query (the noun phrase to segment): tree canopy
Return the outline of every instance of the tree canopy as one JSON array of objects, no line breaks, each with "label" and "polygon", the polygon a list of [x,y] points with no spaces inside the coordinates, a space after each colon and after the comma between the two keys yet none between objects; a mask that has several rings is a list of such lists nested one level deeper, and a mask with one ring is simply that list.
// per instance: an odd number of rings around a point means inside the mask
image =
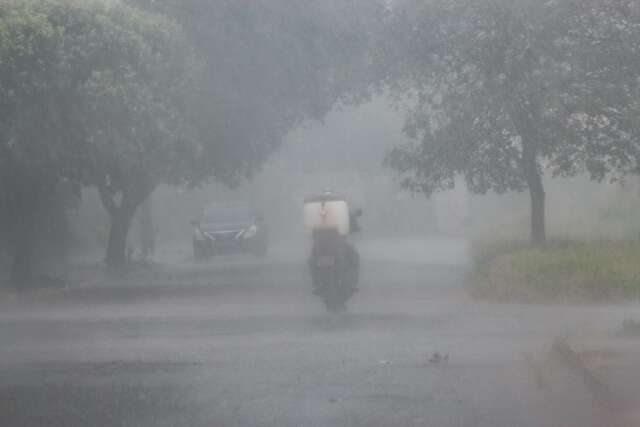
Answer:
[{"label": "tree canopy", "polygon": [[64,32],[49,19],[46,8],[35,2],[3,2],[0,6],[0,209],[3,216],[5,231],[14,260],[12,274],[14,281],[21,282],[28,280],[31,267],[31,257],[37,212],[47,205],[59,179],[66,175],[78,175],[81,155],[78,149],[81,138],[77,133],[74,121],[78,110],[70,100],[78,90],[77,85],[68,78],[66,65],[62,59],[64,55]]},{"label": "tree canopy", "polygon": [[181,126],[183,104],[180,100],[185,87],[190,84],[190,52],[183,43],[178,27],[163,18],[142,12],[121,4],[96,1],[62,0],[31,1],[23,0],[0,4],[0,157],[3,206],[15,231],[14,278],[22,280],[28,276],[34,215],[62,178],[100,186],[109,197],[119,191],[120,207],[149,193],[152,181],[162,177],[175,177],[185,158],[198,155],[189,144]]},{"label": "tree canopy", "polygon": [[[403,174],[403,184],[409,189],[427,194],[452,187],[456,176],[462,175],[471,191],[479,193],[529,190],[531,197],[531,235],[535,242],[545,241],[545,196],[542,177],[548,168],[556,175],[570,175],[586,168],[595,173],[606,164],[615,169],[622,165],[625,156],[610,155],[622,144],[620,121],[603,118],[615,109],[619,112],[631,105],[630,98],[616,95],[613,87],[623,83],[612,71],[610,45],[617,40],[606,37],[617,24],[630,25],[629,19],[619,14],[618,18],[598,21],[602,14],[611,19],[612,11],[598,2],[596,9],[571,0],[551,2],[487,0],[475,1],[434,0],[430,2],[409,1],[396,5],[387,16],[387,31],[379,47],[381,78],[395,95],[409,100],[405,132],[415,141],[390,153],[387,162]],[[624,121],[634,117],[626,112],[617,117]],[[587,132],[594,128],[587,122],[598,122],[598,132]],[[595,55],[597,59],[592,63],[582,55]],[[631,43],[635,37],[622,42]]]},{"label": "tree canopy", "polygon": [[247,0],[129,0],[143,8],[169,16],[181,24],[204,65],[204,79],[200,82],[199,95],[193,101],[194,127],[200,139],[206,141],[205,151],[193,169],[192,181],[199,182],[213,175],[219,180],[233,184],[256,171],[267,157],[280,143],[284,135],[306,118],[322,118],[338,100],[356,92],[350,89],[368,80],[363,77],[369,28],[374,2],[349,1]]},{"label": "tree canopy", "polygon": [[566,24],[574,42],[569,46],[574,76],[571,84],[573,96],[567,99],[566,103],[569,114],[569,126],[572,137],[563,142],[559,155],[554,159],[553,172],[556,176],[574,172],[576,168],[588,171],[593,179],[601,180],[608,176],[623,178],[627,175],[640,173],[640,128],[637,121],[640,116],[640,105],[638,101],[640,94],[640,4],[630,0],[590,0],[582,2],[573,2],[574,14],[568,17]]},{"label": "tree canopy", "polygon": [[94,0],[17,0],[0,4],[0,157],[2,193],[6,212],[12,212],[22,231],[15,234],[23,255],[14,254],[14,265],[22,264],[22,276],[28,271],[29,234],[34,220],[28,220],[62,178],[98,188],[104,205],[112,219],[106,260],[109,265],[118,268],[124,266],[126,240],[131,220],[140,204],[160,182],[193,186],[212,178],[232,185],[256,171],[286,133],[307,117],[321,118],[337,100],[362,79],[366,42],[365,22],[357,19],[364,1],[301,2],[290,0],[269,1],[131,0],[127,2]]}]

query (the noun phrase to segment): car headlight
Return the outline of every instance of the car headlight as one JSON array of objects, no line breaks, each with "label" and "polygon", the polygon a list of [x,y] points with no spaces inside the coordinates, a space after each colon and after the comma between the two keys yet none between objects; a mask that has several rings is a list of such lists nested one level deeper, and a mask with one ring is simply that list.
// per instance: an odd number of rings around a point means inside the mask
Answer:
[{"label": "car headlight", "polygon": [[245,239],[249,239],[255,237],[258,231],[257,226],[254,224],[245,230],[242,236]]}]

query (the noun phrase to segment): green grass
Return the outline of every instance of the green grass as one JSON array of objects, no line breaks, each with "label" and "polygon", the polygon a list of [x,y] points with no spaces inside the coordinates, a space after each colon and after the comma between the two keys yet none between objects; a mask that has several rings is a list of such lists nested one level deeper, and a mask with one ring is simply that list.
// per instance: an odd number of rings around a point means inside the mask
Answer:
[{"label": "green grass", "polygon": [[536,248],[522,242],[514,242],[503,244],[486,245],[476,248],[475,267],[473,273],[474,294],[479,297],[501,300],[548,301],[578,300],[601,301],[640,298],[640,241],[624,242],[555,242],[548,243],[544,248]]}]

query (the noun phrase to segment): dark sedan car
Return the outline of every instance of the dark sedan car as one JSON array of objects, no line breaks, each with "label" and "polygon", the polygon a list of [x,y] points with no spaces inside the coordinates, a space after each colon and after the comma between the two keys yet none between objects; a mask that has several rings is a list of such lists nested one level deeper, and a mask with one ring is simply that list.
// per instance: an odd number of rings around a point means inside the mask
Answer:
[{"label": "dark sedan car", "polygon": [[208,206],[204,209],[201,220],[191,222],[194,226],[193,242],[194,256],[200,259],[220,254],[243,253],[249,253],[259,256],[266,256],[268,251],[267,230],[261,215],[247,204],[242,203],[222,204],[215,203]]}]

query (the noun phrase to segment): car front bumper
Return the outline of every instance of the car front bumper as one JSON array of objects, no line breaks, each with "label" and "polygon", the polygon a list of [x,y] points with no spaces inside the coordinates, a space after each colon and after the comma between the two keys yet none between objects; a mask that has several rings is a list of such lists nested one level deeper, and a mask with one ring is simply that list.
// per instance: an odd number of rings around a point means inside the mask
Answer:
[{"label": "car front bumper", "polygon": [[246,238],[243,237],[239,231],[234,233],[208,233],[202,238],[194,238],[193,243],[195,251],[202,255],[226,254],[251,252],[255,249],[257,242],[257,236]]}]

